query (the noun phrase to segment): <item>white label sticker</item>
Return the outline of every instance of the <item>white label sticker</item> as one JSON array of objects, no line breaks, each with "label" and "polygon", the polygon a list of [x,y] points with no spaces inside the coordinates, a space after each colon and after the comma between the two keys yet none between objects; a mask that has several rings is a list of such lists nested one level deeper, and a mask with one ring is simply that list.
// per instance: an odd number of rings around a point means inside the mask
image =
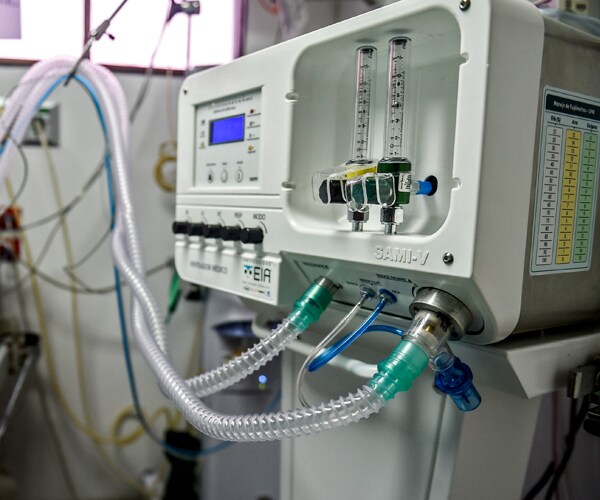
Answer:
[{"label": "white label sticker", "polygon": [[398,179],[398,192],[410,192],[412,184],[412,173],[408,172],[400,172]]},{"label": "white label sticker", "polygon": [[243,269],[241,275],[241,281],[242,289],[247,292],[257,296],[271,298],[274,293],[274,286],[277,282],[278,278],[278,264],[272,261],[263,259],[243,258],[242,263]]},{"label": "white label sticker", "polygon": [[590,269],[598,186],[600,119],[600,100],[552,88],[545,87],[542,114],[535,213],[530,274],[543,274]]}]

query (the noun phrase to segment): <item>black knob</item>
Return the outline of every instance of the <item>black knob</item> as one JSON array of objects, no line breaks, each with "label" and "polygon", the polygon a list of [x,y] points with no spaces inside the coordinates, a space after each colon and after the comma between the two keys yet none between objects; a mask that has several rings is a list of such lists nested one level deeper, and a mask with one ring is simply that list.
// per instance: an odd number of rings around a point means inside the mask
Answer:
[{"label": "black knob", "polygon": [[174,221],[172,224],[172,232],[175,234],[187,234],[188,228],[190,224],[189,222],[185,221]]},{"label": "black knob", "polygon": [[201,223],[189,223],[187,229],[187,234],[190,236],[202,236],[205,224]]},{"label": "black knob", "polygon": [[263,229],[257,227],[255,228],[245,228],[241,230],[240,239],[244,244],[250,243],[257,244],[262,242],[264,237]]},{"label": "black knob", "polygon": [[220,236],[222,240],[227,241],[239,241],[241,237],[241,233],[242,229],[240,226],[225,226],[221,228]]},{"label": "black knob", "polygon": [[221,230],[222,226],[219,224],[208,224],[204,226],[203,231],[202,233],[205,238],[220,238],[221,234]]}]

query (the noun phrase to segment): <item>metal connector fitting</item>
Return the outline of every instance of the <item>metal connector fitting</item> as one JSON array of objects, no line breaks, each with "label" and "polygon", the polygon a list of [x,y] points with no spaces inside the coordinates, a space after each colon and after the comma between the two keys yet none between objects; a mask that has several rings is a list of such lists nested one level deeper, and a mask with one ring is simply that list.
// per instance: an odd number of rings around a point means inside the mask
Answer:
[{"label": "metal connector fitting", "polygon": [[402,223],[403,221],[404,212],[402,206],[392,207],[381,207],[380,218],[381,222],[384,226],[384,234],[394,234],[394,231],[398,225]]},{"label": "metal connector fitting", "polygon": [[460,339],[467,331],[473,319],[471,312],[463,303],[453,296],[444,291],[432,288],[423,288],[418,291],[415,298],[408,308],[413,318],[419,310],[426,310],[442,314],[449,321],[453,328],[450,339],[455,340]]},{"label": "metal connector fitting", "polygon": [[319,286],[329,291],[332,295],[343,287],[340,285],[334,282],[325,276],[321,276],[314,281],[314,284]]}]

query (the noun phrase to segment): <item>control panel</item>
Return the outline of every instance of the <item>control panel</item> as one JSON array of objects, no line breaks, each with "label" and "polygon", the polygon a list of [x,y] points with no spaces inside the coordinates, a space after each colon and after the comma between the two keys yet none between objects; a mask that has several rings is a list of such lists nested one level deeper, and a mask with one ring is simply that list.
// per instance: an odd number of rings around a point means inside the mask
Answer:
[{"label": "control panel", "polygon": [[259,167],[261,124],[261,88],[199,104],[195,109],[195,142],[194,187],[222,189],[224,187],[246,187],[256,185],[259,179]]},{"label": "control panel", "polygon": [[177,270],[184,279],[287,310],[313,279],[323,275],[343,286],[334,299],[342,311],[355,301],[363,285],[390,289],[399,299],[386,309],[387,320],[405,328],[411,316],[410,305],[421,288],[437,288],[454,296],[469,308],[474,319],[464,339],[481,344],[497,342],[510,334],[557,327],[598,319],[600,297],[589,292],[600,280],[600,232],[594,229],[600,213],[597,190],[600,183],[599,156],[600,72],[585,62],[597,57],[598,48],[576,30],[545,21],[533,6],[517,0],[474,2],[467,13],[453,0],[405,0],[185,79],[180,96],[175,254]]}]

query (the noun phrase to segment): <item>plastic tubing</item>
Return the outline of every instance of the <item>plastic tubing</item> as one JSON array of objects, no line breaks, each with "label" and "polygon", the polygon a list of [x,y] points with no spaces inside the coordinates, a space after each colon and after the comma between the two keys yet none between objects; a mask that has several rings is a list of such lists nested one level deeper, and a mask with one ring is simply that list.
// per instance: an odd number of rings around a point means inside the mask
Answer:
[{"label": "plastic tubing", "polygon": [[376,331],[391,333],[400,336],[404,336],[404,330],[388,325],[370,325],[359,334],[358,330],[347,335],[332,345],[315,359],[308,365],[308,371],[312,372],[317,370],[328,363],[346,349],[362,335],[368,333]]},{"label": "plastic tubing", "polygon": [[[111,241],[111,248],[114,261],[133,292],[132,310],[133,330],[138,346],[164,392],[191,425],[203,433],[215,438],[236,441],[262,441],[309,434],[355,422],[376,412],[400,390],[407,390],[416,376],[427,366],[428,357],[420,347],[410,342],[401,342],[389,358],[380,364],[380,370],[369,383],[348,396],[309,408],[251,415],[225,415],[208,408],[197,396],[190,385],[175,372],[168,358],[166,338],[162,315],[144,277],[144,270],[141,248],[131,196],[129,176],[129,126],[125,97],[116,77],[106,70],[84,60],[78,70],[92,84],[98,95],[106,121],[112,158],[113,179],[117,204],[117,215]],[[318,319],[327,301],[320,297],[322,290],[313,286],[308,290],[287,319],[294,325],[302,330]],[[22,122],[27,115],[30,119],[36,109],[31,109],[48,88],[36,83],[36,90],[24,98],[27,104],[12,98],[8,105],[21,110],[17,121]],[[72,57],[42,62],[42,75],[54,70],[57,76],[68,73],[75,61]],[[0,180],[6,175],[8,152],[13,151],[10,141],[0,157]],[[40,71],[36,65],[28,73],[33,72]]]},{"label": "plastic tubing", "polygon": [[304,361],[298,373],[296,380],[296,393],[299,400],[304,407],[310,407],[303,393],[303,383],[306,372],[309,365],[320,352],[323,347],[330,343],[354,318],[366,301],[373,297],[376,294],[370,289],[366,288],[362,290],[362,295],[360,299],[350,311],[340,321],[317,345]]},{"label": "plastic tubing", "polygon": [[380,299],[376,307],[363,323],[359,327],[357,330],[345,337],[335,344],[335,349],[330,349],[312,361],[308,366],[308,370],[311,372],[320,368],[325,364],[333,357],[345,349],[366,331],[377,318],[384,307],[389,303],[395,302],[397,300],[393,294],[384,289],[380,289]]}]

